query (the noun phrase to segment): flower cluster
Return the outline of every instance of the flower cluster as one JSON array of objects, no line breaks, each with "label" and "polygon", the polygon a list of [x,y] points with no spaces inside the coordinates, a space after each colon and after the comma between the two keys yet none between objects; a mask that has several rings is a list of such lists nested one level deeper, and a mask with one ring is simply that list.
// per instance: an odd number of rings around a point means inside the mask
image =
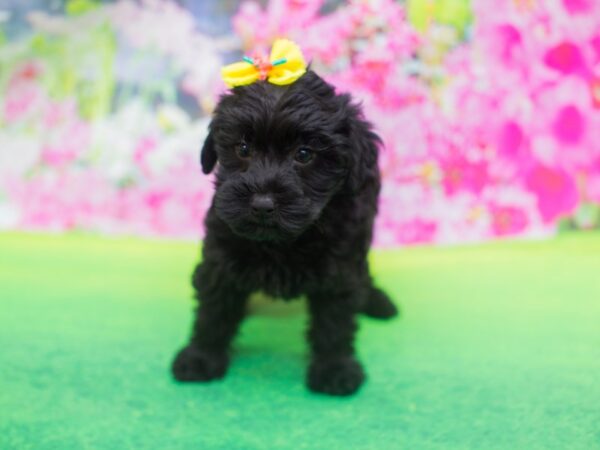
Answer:
[{"label": "flower cluster", "polygon": [[[23,41],[10,42],[0,50],[0,65],[8,69],[0,77],[0,188],[0,226],[53,231],[77,230],[138,235],[196,238],[201,234],[203,217],[210,203],[212,184],[199,170],[198,153],[206,132],[209,112],[218,91],[218,71],[223,62],[212,41],[194,30],[193,17],[185,10],[169,2],[146,0],[140,3],[122,1],[109,5],[89,4],[93,7],[82,15],[50,15],[35,11],[29,15],[34,32]],[[179,104],[183,97],[187,106]]]},{"label": "flower cluster", "polygon": [[597,226],[600,176],[600,33],[600,8],[596,1],[572,0],[494,2],[490,0],[475,2],[474,21],[465,39],[460,30],[431,21],[417,33],[399,3],[391,0],[351,1],[331,13],[321,16],[322,0],[271,0],[263,10],[254,2],[243,3],[233,23],[246,46],[263,45],[277,35],[290,36],[306,48],[315,68],[340,90],[350,92],[362,102],[367,115],[383,139],[381,166],[384,177],[380,212],[376,236],[380,244],[474,241],[509,235],[545,235],[556,230],[561,220],[568,217],[582,227]]},{"label": "flower cluster", "polygon": [[[490,0],[410,0],[407,9],[396,0],[348,0],[335,8],[323,0],[246,0],[232,19],[241,52],[266,51],[275,38],[287,37],[299,43],[314,70],[358,100],[384,142],[379,156],[383,183],[375,237],[379,245],[469,242],[508,236],[546,236],[564,226],[599,227],[600,218],[600,3],[592,0],[509,0],[502,2]],[[197,155],[216,99],[222,88],[218,74],[224,48],[219,41],[197,32],[193,14],[169,0],[121,0],[110,4],[78,0],[81,12],[56,15],[33,11],[28,15],[34,33],[7,36],[0,52],[0,226],[47,230],[80,230],[193,238],[200,236],[202,220],[212,195],[211,179],[200,174]]]}]

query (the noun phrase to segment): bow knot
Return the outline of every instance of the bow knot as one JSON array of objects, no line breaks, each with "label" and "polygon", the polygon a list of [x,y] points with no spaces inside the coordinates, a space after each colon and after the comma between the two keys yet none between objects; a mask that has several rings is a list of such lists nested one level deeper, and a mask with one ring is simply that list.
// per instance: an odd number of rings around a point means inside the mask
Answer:
[{"label": "bow knot", "polygon": [[222,70],[223,79],[229,87],[233,87],[251,84],[259,80],[268,82],[278,85],[284,85],[291,84],[306,72],[306,64],[302,54],[298,46],[291,41],[284,39],[279,39],[274,42],[269,59],[257,53],[252,57],[244,56],[242,61],[225,66]]}]

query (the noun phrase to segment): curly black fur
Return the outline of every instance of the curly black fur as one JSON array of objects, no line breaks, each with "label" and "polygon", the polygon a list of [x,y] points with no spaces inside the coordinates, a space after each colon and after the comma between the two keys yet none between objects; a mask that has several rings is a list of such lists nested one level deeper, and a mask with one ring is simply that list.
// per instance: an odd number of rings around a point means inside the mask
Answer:
[{"label": "curly black fur", "polygon": [[[191,341],[177,356],[172,367],[175,378],[182,381],[205,381],[222,377],[227,369],[230,344],[245,313],[246,302],[251,292],[260,291],[285,300],[307,295],[311,319],[308,334],[312,355],[306,382],[312,390],[335,395],[349,395],[359,388],[366,375],[354,355],[355,316],[359,311],[376,318],[388,318],[397,314],[397,310],[384,293],[373,286],[366,257],[370,246],[380,184],[377,157],[378,138],[348,95],[341,95],[311,70],[295,82],[287,86],[276,86],[263,81],[235,89],[221,98],[201,154],[202,169],[208,174],[218,162],[215,197],[205,220],[206,231],[202,263],[197,266],[192,279],[199,303]],[[309,161],[296,161],[295,156],[301,147],[314,157]],[[257,196],[268,197],[266,208],[252,208]]]}]

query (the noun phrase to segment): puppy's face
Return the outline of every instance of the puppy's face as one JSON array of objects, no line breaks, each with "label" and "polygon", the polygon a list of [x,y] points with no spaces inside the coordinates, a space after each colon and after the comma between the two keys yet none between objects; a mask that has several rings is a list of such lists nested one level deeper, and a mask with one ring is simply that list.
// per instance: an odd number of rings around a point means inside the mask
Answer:
[{"label": "puppy's face", "polygon": [[352,165],[352,124],[356,111],[346,96],[335,95],[334,89],[312,72],[307,73],[290,86],[276,86],[265,82],[234,88],[232,92],[222,98],[216,110],[202,154],[203,170],[208,173],[218,161],[219,165],[216,179],[215,212],[236,234],[250,239],[279,241],[292,240],[317,221],[330,199],[346,185]]}]

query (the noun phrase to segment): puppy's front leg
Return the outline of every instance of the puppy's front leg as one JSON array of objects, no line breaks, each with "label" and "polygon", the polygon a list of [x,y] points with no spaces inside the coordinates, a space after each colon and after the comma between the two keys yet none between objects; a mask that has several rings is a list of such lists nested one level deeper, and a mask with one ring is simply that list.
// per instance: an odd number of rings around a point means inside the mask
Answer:
[{"label": "puppy's front leg", "polygon": [[365,379],[365,375],[361,365],[354,356],[354,337],[357,327],[355,317],[355,307],[352,292],[344,291],[338,292],[320,292],[310,293],[308,297],[311,319],[308,336],[312,351],[312,357],[307,376],[307,384],[311,390],[332,395],[350,395],[358,389]]},{"label": "puppy's front leg", "polygon": [[197,311],[191,339],[188,345],[179,352],[172,364],[172,371],[175,378],[180,381],[207,381],[224,377],[229,363],[229,347],[245,314],[245,309],[249,293],[241,289],[224,274],[217,274],[205,263],[198,267],[194,275],[194,284],[200,304]]}]

